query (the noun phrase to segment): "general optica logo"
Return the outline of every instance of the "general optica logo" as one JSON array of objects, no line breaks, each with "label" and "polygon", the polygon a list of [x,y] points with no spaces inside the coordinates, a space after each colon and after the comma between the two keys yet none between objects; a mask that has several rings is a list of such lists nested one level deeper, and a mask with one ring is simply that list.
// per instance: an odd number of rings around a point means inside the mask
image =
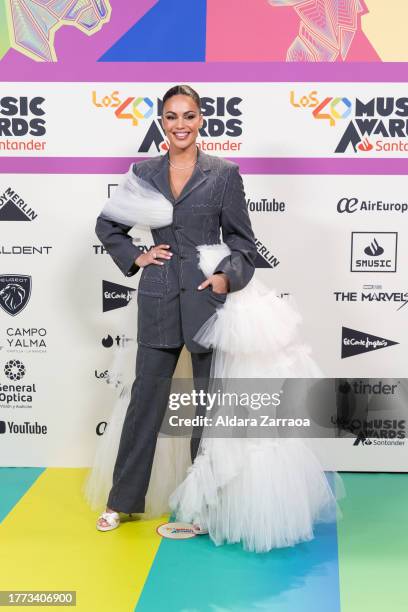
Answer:
[{"label": "general optica logo", "polygon": [[342,95],[321,97],[316,89],[305,95],[298,96],[294,91],[290,91],[290,103],[294,108],[310,110],[312,116],[315,120],[324,121],[331,127],[346,123],[344,131],[335,149],[335,153],[346,153],[352,151],[356,153],[375,152],[381,153],[402,152],[408,151],[408,97],[374,97],[367,100]]},{"label": "general optica logo", "polygon": [[[112,111],[117,119],[128,121],[130,126],[140,130],[141,141],[138,149],[138,153],[148,153],[153,145],[159,151],[166,151],[168,147],[161,120],[162,108],[162,99],[144,96],[126,95],[117,90],[107,93],[93,90],[91,95],[92,103],[97,109],[103,109]],[[241,151],[242,142],[238,139],[242,134],[242,112],[240,108],[243,99],[238,96],[225,97],[219,96],[214,98],[208,97],[201,97],[201,109],[204,119],[203,126],[200,130],[198,144],[203,151]]]}]

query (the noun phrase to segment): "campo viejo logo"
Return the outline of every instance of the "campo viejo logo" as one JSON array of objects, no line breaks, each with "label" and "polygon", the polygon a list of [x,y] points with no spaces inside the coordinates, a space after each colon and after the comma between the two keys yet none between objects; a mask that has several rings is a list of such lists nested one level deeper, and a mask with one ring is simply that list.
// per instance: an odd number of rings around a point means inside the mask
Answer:
[{"label": "campo viejo logo", "polygon": [[353,98],[345,96],[320,96],[316,89],[305,95],[298,96],[294,91],[290,91],[290,104],[296,108],[310,110],[312,117],[316,120],[326,121],[329,126],[333,127],[340,123],[344,124],[345,128],[334,153],[345,153],[351,151],[357,153],[372,152],[399,152],[408,151],[408,97],[372,97],[367,99]]}]

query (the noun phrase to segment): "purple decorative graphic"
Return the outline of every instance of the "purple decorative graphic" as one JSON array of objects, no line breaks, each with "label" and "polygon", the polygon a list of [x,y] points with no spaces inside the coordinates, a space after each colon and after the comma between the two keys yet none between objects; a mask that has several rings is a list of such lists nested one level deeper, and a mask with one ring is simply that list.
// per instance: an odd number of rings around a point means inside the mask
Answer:
[{"label": "purple decorative graphic", "polygon": [[361,0],[267,0],[271,6],[293,6],[300,19],[299,32],[287,51],[287,61],[336,61],[339,56],[345,61],[359,24],[359,16],[368,11]]}]

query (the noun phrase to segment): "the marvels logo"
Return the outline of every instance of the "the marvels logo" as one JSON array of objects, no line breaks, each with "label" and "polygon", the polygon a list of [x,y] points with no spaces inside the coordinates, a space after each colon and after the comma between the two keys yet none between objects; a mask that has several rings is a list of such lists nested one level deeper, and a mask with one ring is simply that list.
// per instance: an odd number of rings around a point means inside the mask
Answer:
[{"label": "the marvels logo", "polygon": [[408,97],[376,97],[368,99],[352,98],[341,95],[321,97],[316,89],[308,94],[300,97],[293,91],[290,92],[290,104],[297,108],[312,109],[312,115],[315,119],[327,121],[330,126],[334,126],[338,121],[348,121],[347,125],[335,150],[336,153],[346,153],[350,148],[355,152],[366,152],[370,151],[383,152],[408,151]]},{"label": "the marvels logo", "polygon": [[358,211],[363,212],[393,212],[404,213],[408,211],[408,202],[405,201],[401,202],[387,202],[380,200],[360,200],[356,197],[342,197],[337,204],[337,213],[353,213]]},{"label": "the marvels logo", "polygon": [[376,304],[380,303],[387,304],[399,304],[399,308],[401,308],[407,303],[408,297],[408,291],[389,291],[383,290],[382,285],[372,285],[366,284],[361,291],[350,290],[334,291],[333,294],[337,302],[342,302],[353,303],[362,302]]},{"label": "the marvels logo", "polygon": [[18,97],[6,96],[0,98],[0,137],[6,136],[8,137],[12,136],[17,137],[30,135],[33,136],[42,136],[46,133],[45,120],[44,118],[45,112],[42,106],[46,99],[42,97],[31,97],[24,96]]},{"label": "the marvels logo", "polygon": [[[100,255],[107,254],[108,252],[103,245],[99,244],[95,244],[94,246],[93,244],[93,251],[95,255]],[[138,243],[137,246],[143,249],[145,253],[146,252],[154,245],[153,243],[150,245],[142,244]],[[133,241],[134,243],[141,239],[133,237]]]},{"label": "the marvels logo", "polygon": [[351,237],[351,272],[396,272],[397,266],[397,248],[398,232],[352,232]]},{"label": "the marvels logo", "polygon": [[31,276],[23,275],[0,275],[0,306],[4,311],[13,316],[14,316],[21,312],[28,302],[31,294]]},{"label": "the marvels logo", "polygon": [[31,221],[37,218],[37,213],[21,198],[17,192],[10,187],[8,187],[0,196],[0,221]]},{"label": "the marvels logo", "polygon": [[[108,94],[99,94],[94,90],[92,94],[92,104],[98,108],[112,109],[117,119],[129,121],[132,126],[143,126],[143,137],[137,152],[148,153],[154,144],[157,151],[167,150],[168,146],[165,139],[161,118],[162,110],[162,100],[158,97],[155,102],[150,97],[133,95],[127,96],[116,90]],[[201,109],[204,119],[203,126],[199,133],[202,140],[198,143],[202,150],[212,151],[240,150],[242,142],[228,139],[236,139],[242,135],[242,112],[239,107],[242,102],[242,97],[201,97]],[[211,141],[211,138],[222,138],[225,140],[217,142]]]},{"label": "the marvels logo", "polygon": [[127,287],[108,281],[104,280],[102,289],[103,297],[103,312],[109,311],[127,306],[132,298],[132,295],[135,290],[134,288]]},{"label": "the marvels logo", "polygon": [[400,343],[394,341],[346,327],[342,327],[341,359],[372,351],[377,350],[399,344]]}]

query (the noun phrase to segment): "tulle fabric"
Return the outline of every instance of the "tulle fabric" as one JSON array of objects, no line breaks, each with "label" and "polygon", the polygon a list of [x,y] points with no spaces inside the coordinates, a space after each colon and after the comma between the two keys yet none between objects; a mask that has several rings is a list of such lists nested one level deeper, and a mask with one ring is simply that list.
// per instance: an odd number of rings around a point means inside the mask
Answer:
[{"label": "tulle fabric", "polygon": [[[298,439],[261,438],[211,438],[205,429],[197,457],[191,466],[188,438],[159,436],[146,501],[146,511],[141,517],[150,518],[172,510],[178,520],[190,522],[197,521],[206,528],[215,544],[242,542],[247,550],[262,552],[312,539],[314,523],[321,521],[331,521],[341,514],[335,501],[345,494],[341,478],[335,472],[330,484],[320,464],[309,448]],[[270,378],[275,380],[278,389],[286,378],[298,377],[312,380],[324,374],[312,359],[309,347],[301,342],[297,329],[301,321],[299,311],[254,277],[244,289],[227,295],[226,301],[202,327],[194,339],[204,346],[213,347],[210,379],[224,379],[228,389],[228,378]],[[136,301],[133,296],[127,308],[128,321],[121,321],[121,329],[128,327],[130,339],[125,347],[117,347],[107,383],[116,388],[116,396],[104,435],[98,439],[94,460],[83,487],[84,497],[94,510],[104,509],[111,488],[113,471],[133,380],[136,350]],[[134,174],[131,166],[101,211],[102,216],[131,227],[155,228],[171,225],[173,216],[173,206],[160,192]],[[206,277],[210,275],[218,262],[230,252],[227,244],[215,245],[199,245],[200,266]],[[233,415],[233,407],[223,411]]]},{"label": "tulle fabric", "polygon": [[[112,362],[106,382],[114,392],[115,398],[107,417],[107,424],[103,435],[98,438],[93,460],[82,484],[82,493],[91,510],[104,511],[113,480],[113,472],[119,446],[123,425],[130,399],[130,393],[135,374],[135,366],[137,347],[137,295],[135,291],[121,317],[121,329],[127,329],[126,343],[115,348]],[[149,485],[145,501],[145,512],[140,514],[140,518],[147,519],[161,516],[170,512],[168,501],[170,493],[184,480],[188,468],[191,464],[189,439],[178,437],[172,437],[160,435],[157,442]]]},{"label": "tulle fabric", "polygon": [[[198,523],[209,530],[209,535],[216,545],[241,542],[246,550],[264,552],[277,547],[291,546],[313,538],[314,523],[334,521],[341,513],[336,500],[346,495],[341,476],[334,472],[330,482],[313,452],[299,439],[287,438],[257,438],[211,437],[210,431],[204,428],[198,454],[185,479],[170,496],[169,502],[177,520]],[[277,390],[287,378],[305,378],[313,387],[313,378],[322,377],[323,373],[311,356],[310,348],[300,341],[298,329],[301,318],[294,306],[276,297],[276,293],[254,277],[244,289],[227,295],[226,301],[200,329],[194,339],[204,346],[213,348],[209,394],[217,390],[214,379],[223,379],[223,391],[229,391],[228,379],[267,378],[273,379]],[[228,254],[226,245],[206,247],[200,245],[200,265],[207,276],[212,272],[217,250],[221,258]],[[218,407],[217,415],[232,416],[234,411],[232,406]],[[302,402],[306,388],[297,401]]]},{"label": "tulle fabric", "polygon": [[113,221],[127,225],[131,227],[137,225],[142,228],[154,229],[172,224],[173,214],[173,206],[169,200],[162,195],[160,191],[156,189],[146,181],[136,176],[132,169],[133,163],[130,167],[126,174],[122,176],[118,185],[114,190],[112,195],[106,202],[101,212],[103,216]]}]

